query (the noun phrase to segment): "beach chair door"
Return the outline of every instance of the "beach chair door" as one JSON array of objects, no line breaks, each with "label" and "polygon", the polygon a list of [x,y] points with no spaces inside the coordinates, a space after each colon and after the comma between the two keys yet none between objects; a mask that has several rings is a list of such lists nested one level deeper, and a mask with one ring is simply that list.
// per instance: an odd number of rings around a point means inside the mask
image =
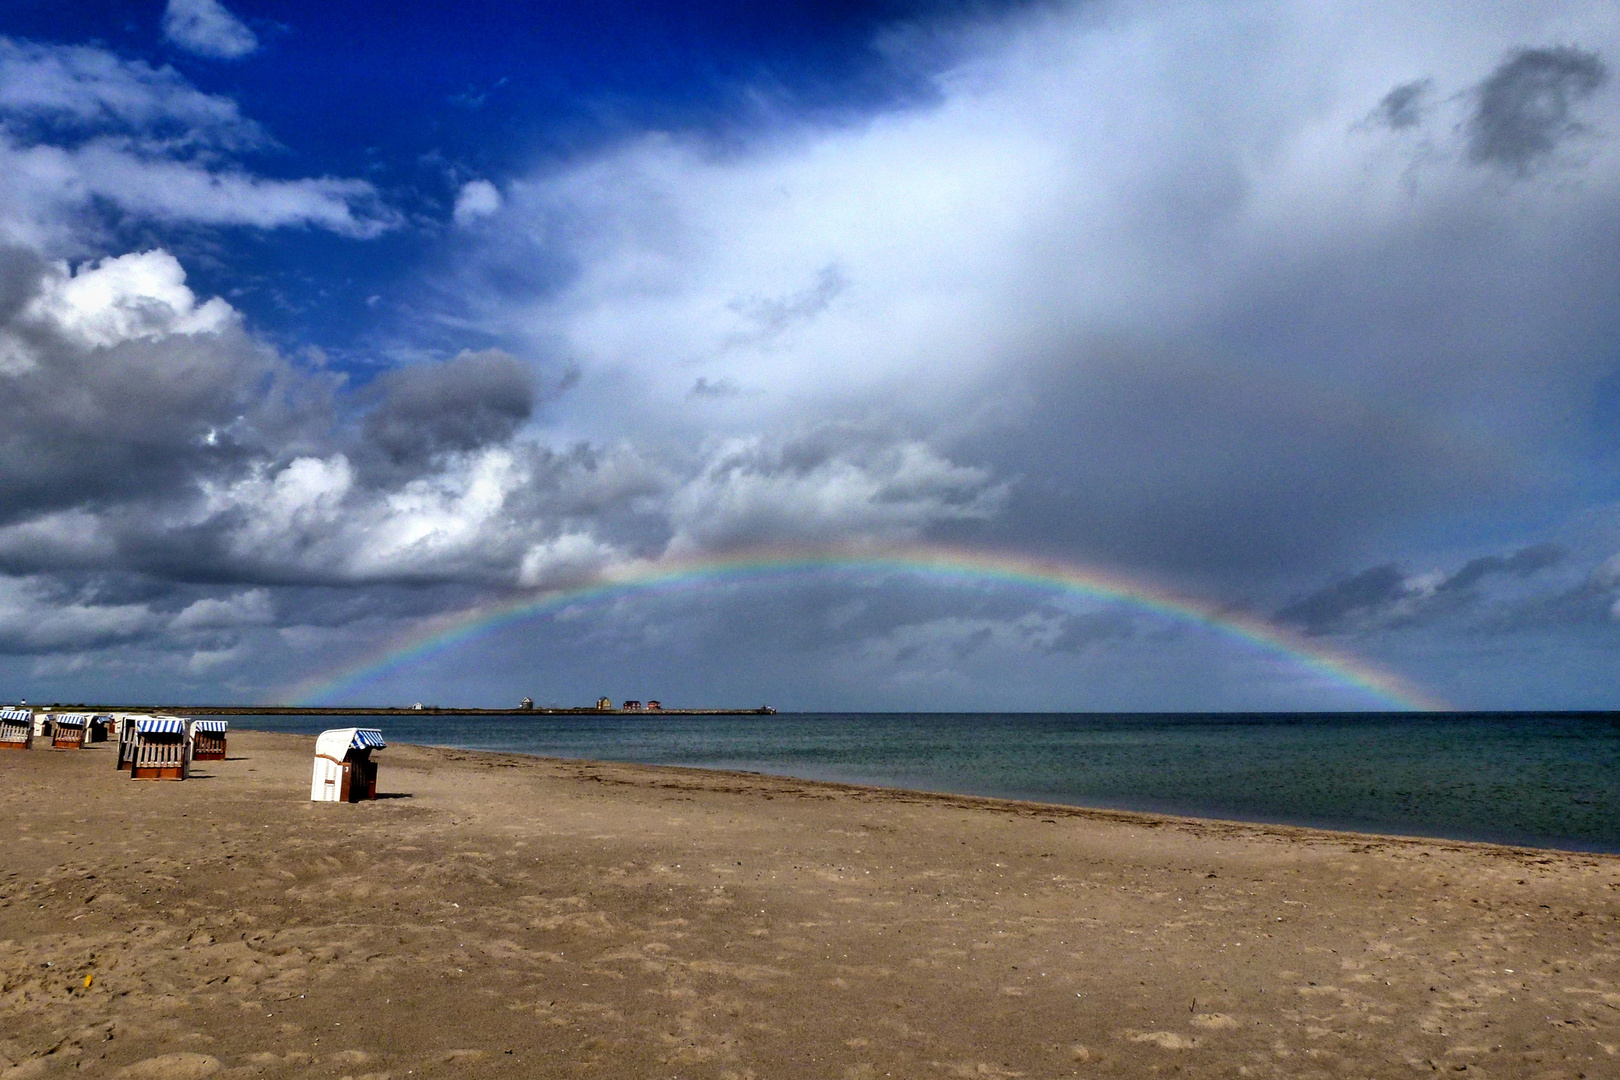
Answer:
[{"label": "beach chair door", "polygon": [[369,758],[369,751],[349,751],[342,764],[342,777],[339,799],[343,802],[353,803],[375,799],[377,764]]}]

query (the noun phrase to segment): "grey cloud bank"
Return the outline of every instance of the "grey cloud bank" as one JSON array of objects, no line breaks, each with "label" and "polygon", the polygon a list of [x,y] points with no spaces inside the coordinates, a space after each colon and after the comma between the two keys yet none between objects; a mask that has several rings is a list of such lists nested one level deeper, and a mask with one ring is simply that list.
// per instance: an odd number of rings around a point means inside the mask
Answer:
[{"label": "grey cloud bank", "polygon": [[[0,199],[0,645],[31,685],[181,685],[188,694],[257,696],[451,613],[676,559],[767,547],[945,542],[1098,564],[1197,594],[1370,656],[1466,705],[1614,704],[1620,533],[1609,526],[1620,434],[1603,407],[1616,372],[1620,170],[1612,64],[1620,34],[1609,5],[1339,7],[1278,2],[1237,7],[1140,3],[1060,5],[918,33],[896,62],[924,66],[935,98],[838,126],[776,121],[724,148],[676,133],[641,136],[558,169],[459,189],[452,268],[435,284],[435,326],[470,327],[468,347],[352,381],[261,341],[224,299],[197,296],[168,250],[109,251],[103,209],[189,228],[321,228],[359,243],[408,225],[360,178],[264,179],[238,157],[270,138],[228,100],[198,92],[176,73],[86,50],[0,41],[0,169],[12,176]],[[1304,707],[1366,704],[1291,669],[1106,604],[980,589],[928,595],[907,579],[737,587],[702,597],[629,599],[547,620],[540,649],[521,633],[482,646],[508,659],[481,689],[448,664],[367,691],[415,696],[437,686],[484,701],[534,692],[539,671],[582,700],[619,665],[708,696],[785,688],[810,707]],[[250,53],[253,32],[211,1],[170,5],[171,38],[217,59]],[[1554,648],[1582,673],[1555,687],[1533,673]]]}]

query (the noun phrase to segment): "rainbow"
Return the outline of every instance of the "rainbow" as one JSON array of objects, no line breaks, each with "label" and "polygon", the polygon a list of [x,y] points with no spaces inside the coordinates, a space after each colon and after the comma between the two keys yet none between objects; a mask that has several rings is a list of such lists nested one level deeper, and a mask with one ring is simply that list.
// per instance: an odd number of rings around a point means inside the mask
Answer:
[{"label": "rainbow", "polygon": [[287,694],[294,704],[315,704],[372,679],[497,632],[504,627],[572,607],[607,602],[638,593],[667,594],[725,585],[844,572],[908,575],[957,586],[1012,586],[1117,603],[1185,624],[1193,624],[1371,698],[1378,707],[1399,710],[1444,710],[1450,706],[1372,665],[1244,613],[1226,610],[1147,582],[1102,569],[1042,558],[931,545],[874,551],[842,550],[764,550],[640,564],[586,585],[542,592],[429,620],[370,655],[339,670],[301,682]]}]

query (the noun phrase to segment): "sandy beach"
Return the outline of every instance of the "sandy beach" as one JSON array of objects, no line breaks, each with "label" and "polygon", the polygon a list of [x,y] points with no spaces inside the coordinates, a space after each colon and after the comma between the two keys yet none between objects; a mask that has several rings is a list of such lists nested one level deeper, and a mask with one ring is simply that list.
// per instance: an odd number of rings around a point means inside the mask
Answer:
[{"label": "sandy beach", "polygon": [[310,1076],[825,1077],[1375,1076],[1620,1077],[1620,858],[1131,815],[717,773],[394,746],[381,753],[380,801],[356,806],[307,802],[312,738],[232,731],[228,761],[199,764],[187,783],[136,783],[113,770],[112,747],[0,754],[5,839],[0,869],[0,1080],[77,1074],[140,1077]]}]

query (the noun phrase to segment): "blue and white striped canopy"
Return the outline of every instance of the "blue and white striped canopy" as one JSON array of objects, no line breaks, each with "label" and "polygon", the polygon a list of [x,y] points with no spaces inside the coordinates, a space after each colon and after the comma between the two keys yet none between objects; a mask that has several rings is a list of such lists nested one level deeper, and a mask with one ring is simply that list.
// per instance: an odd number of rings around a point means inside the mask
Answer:
[{"label": "blue and white striped canopy", "polygon": [[33,713],[29,710],[25,709],[12,708],[11,707],[0,709],[0,720],[19,721],[31,721]]},{"label": "blue and white striped canopy", "polygon": [[228,721],[221,719],[201,719],[193,722],[193,731],[203,732],[220,733],[227,731]]},{"label": "blue and white striped canopy", "polygon": [[185,721],[176,717],[145,717],[137,720],[135,730],[140,734],[185,734]]},{"label": "blue and white striped canopy", "polygon": [[387,745],[379,729],[356,729],[350,743],[350,749],[382,749]]},{"label": "blue and white striped canopy", "polygon": [[85,727],[91,722],[91,714],[77,713],[59,713],[52,715],[53,722],[60,726]]}]

